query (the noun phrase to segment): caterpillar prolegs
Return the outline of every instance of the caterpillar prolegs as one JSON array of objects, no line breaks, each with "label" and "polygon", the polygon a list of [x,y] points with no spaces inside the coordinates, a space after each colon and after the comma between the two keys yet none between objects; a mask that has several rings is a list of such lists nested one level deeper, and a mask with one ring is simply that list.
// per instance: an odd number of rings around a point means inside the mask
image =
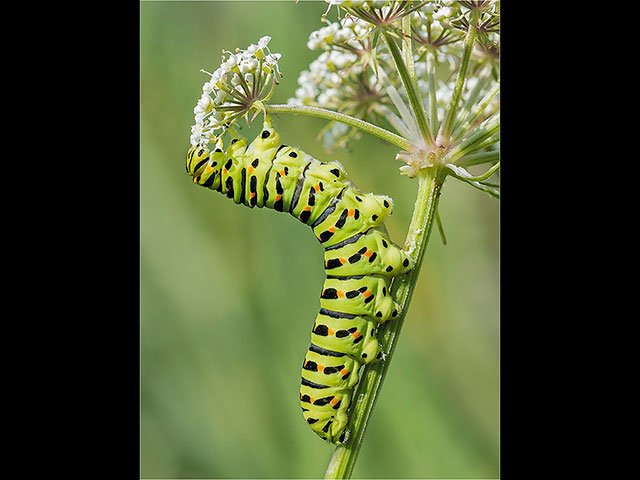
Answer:
[{"label": "caterpillar prolegs", "polygon": [[385,217],[392,212],[392,200],[385,196],[361,193],[351,182],[339,164],[321,162],[297,148],[281,143],[280,135],[266,118],[261,133],[250,143],[244,138],[234,134],[227,149],[219,139],[213,152],[201,145],[191,146],[186,159],[186,169],[196,184],[215,190],[248,207],[265,207],[288,213],[311,227],[316,237],[325,249],[324,262],[326,277],[321,293],[320,308],[311,333],[311,344],[304,358],[301,379],[300,400],[304,417],[315,433],[330,443],[344,442],[352,392],[359,379],[358,370],[364,364],[374,362],[382,356],[376,335],[378,325],[399,315],[399,307],[390,295],[390,287],[394,277],[409,270],[412,266],[409,257],[389,239],[384,223]]}]

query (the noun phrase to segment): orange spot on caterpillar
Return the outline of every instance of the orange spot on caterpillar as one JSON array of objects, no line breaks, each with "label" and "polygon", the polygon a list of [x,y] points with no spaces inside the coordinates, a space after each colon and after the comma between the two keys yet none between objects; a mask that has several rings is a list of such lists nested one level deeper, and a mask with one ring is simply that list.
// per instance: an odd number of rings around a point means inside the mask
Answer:
[{"label": "orange spot on caterpillar", "polygon": [[329,328],[328,330],[328,334],[331,335],[332,335],[336,332],[335,331]]},{"label": "orange spot on caterpillar", "polygon": [[368,258],[372,255],[373,251],[371,250],[367,250],[364,254],[364,256]]},{"label": "orange spot on caterpillar", "polygon": [[249,174],[253,173],[254,169],[252,166],[249,166],[247,170]]},{"label": "orange spot on caterpillar", "polygon": [[310,403],[314,403],[315,399],[312,397],[310,397]]},{"label": "orange spot on caterpillar", "polygon": [[282,195],[276,195],[275,200],[276,202],[282,199]]},{"label": "orange spot on caterpillar", "polygon": [[334,233],[335,231],[335,227],[330,227],[328,230],[329,232]]},{"label": "orange spot on caterpillar", "polygon": [[366,290],[362,295],[366,298],[370,297],[372,294],[372,292],[368,290]]},{"label": "orange spot on caterpillar", "polygon": [[225,168],[223,168],[222,171],[222,173],[226,175],[228,172],[229,171]]},{"label": "orange spot on caterpillar", "polygon": [[336,397],[334,397],[330,402],[330,404],[335,406],[340,400]]},{"label": "orange spot on caterpillar", "polygon": [[322,365],[317,365],[317,370],[321,372],[323,371],[325,367]]},{"label": "orange spot on caterpillar", "polygon": [[304,207],[303,211],[310,211],[311,209],[311,207],[309,206],[305,206],[307,207]]},{"label": "orange spot on caterpillar", "polygon": [[355,212],[355,209],[349,209],[348,212],[348,216],[354,216]]},{"label": "orange spot on caterpillar", "polygon": [[348,261],[344,258],[342,257],[340,258],[339,259],[339,260],[341,264],[344,264]]},{"label": "orange spot on caterpillar", "polygon": [[316,192],[320,191],[320,187],[319,184],[317,184],[312,188],[314,188]]},{"label": "orange spot on caterpillar", "polygon": [[256,192],[250,192],[250,198],[254,198],[256,196]]},{"label": "orange spot on caterpillar", "polygon": [[342,369],[340,372],[341,375],[343,376],[347,374],[348,372],[349,374],[349,370],[345,368],[346,369]]},{"label": "orange spot on caterpillar", "polygon": [[357,331],[351,334],[355,340],[361,336],[361,333]]},{"label": "orange spot on caterpillar", "polygon": [[345,296],[344,292],[340,291],[337,291],[337,295],[340,299],[341,298]]},{"label": "orange spot on caterpillar", "polygon": [[279,170],[281,171],[279,172],[281,176],[286,176],[286,173],[284,169],[281,169],[283,170]]}]

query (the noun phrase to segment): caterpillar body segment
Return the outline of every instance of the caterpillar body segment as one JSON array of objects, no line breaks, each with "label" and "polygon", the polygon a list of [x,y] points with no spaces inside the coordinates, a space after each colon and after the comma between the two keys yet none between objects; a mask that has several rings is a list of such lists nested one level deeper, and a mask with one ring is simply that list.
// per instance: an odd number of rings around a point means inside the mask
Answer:
[{"label": "caterpillar body segment", "polygon": [[309,226],[324,249],[324,264],[326,276],[321,293],[320,308],[311,333],[311,344],[305,355],[301,375],[300,402],[305,420],[316,434],[332,443],[341,443],[346,439],[349,408],[354,387],[357,383],[361,366],[382,358],[381,348],[376,337],[378,325],[399,315],[401,309],[391,296],[390,289],[396,276],[410,270],[414,266],[404,251],[390,240],[384,225],[385,218],[392,213],[393,205],[389,197],[362,192],[354,186],[340,163],[319,161],[298,148],[283,144],[279,134],[266,118],[261,133],[252,141],[233,134],[227,148],[218,140],[212,152],[202,144],[191,147],[186,156],[186,170],[196,184],[220,192],[237,203],[249,207],[268,208],[287,213]]},{"label": "caterpillar body segment", "polygon": [[347,188],[337,201],[332,211],[324,218],[313,225],[313,230],[320,242],[326,248],[336,245],[352,236],[354,231],[363,232],[383,224],[385,217],[392,212],[392,206],[388,198],[371,194],[363,194],[352,188]]},{"label": "caterpillar body segment", "polygon": [[[380,348],[376,337],[377,325],[368,317],[329,311],[322,309],[317,316],[312,330],[311,341],[313,345],[328,350],[332,349],[354,358],[361,363],[370,363],[379,358]],[[308,352],[306,360],[310,359]],[[357,375],[354,381],[357,382]]]},{"label": "caterpillar body segment", "polygon": [[393,300],[389,291],[392,278],[380,275],[362,275],[345,277],[333,276],[327,276],[322,289],[320,304],[323,309],[344,313],[367,316],[378,322],[383,322],[397,316],[399,312],[399,307]]},{"label": "caterpillar body segment", "polygon": [[307,381],[302,376],[302,381],[300,393],[300,401],[304,418],[314,431],[324,439],[332,443],[339,443],[343,441],[348,418],[348,408],[343,408],[350,403],[352,388],[331,387],[324,385],[317,385]]},{"label": "caterpillar body segment", "polygon": [[342,388],[349,389],[353,388],[358,382],[358,371],[360,367],[360,363],[350,356],[335,357],[323,355],[315,351],[309,350],[304,360],[302,370],[302,377],[311,382],[321,385],[329,385]]},{"label": "caterpillar body segment", "polygon": [[291,207],[291,214],[306,224],[314,224],[327,210],[336,199],[346,188],[346,175],[337,165],[324,163],[317,160],[313,159],[304,172],[296,188],[295,196],[297,196],[297,201],[295,205]]},{"label": "caterpillar body segment", "polygon": [[378,274],[393,277],[410,270],[412,266],[410,260],[403,250],[389,240],[387,234],[377,229],[370,229],[355,242],[344,244],[336,248],[329,248],[325,250],[325,270],[328,275],[345,276],[357,275],[363,271],[367,271],[371,274]]},{"label": "caterpillar body segment", "polygon": [[280,212],[288,212],[292,203],[298,182],[303,173],[311,162],[305,158],[306,154],[292,147],[284,146],[277,153],[263,188],[265,199],[265,206]]}]

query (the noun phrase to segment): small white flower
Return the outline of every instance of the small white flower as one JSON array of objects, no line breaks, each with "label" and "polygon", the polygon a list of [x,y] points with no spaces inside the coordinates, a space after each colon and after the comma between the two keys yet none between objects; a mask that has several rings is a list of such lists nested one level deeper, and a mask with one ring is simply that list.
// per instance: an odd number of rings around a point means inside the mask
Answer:
[{"label": "small white flower", "polygon": [[275,65],[279,60],[281,56],[282,55],[277,53],[275,54],[270,54],[266,56],[264,60],[267,64],[271,65]]},{"label": "small white flower", "polygon": [[310,50],[314,50],[320,47],[321,43],[317,38],[310,38],[308,42],[307,41],[307,46]]},{"label": "small white flower", "polygon": [[[435,20],[431,23],[431,34],[432,38],[436,37],[442,33],[444,29],[442,25],[439,21]],[[434,17],[435,19],[435,14]]]},{"label": "small white flower", "polygon": [[209,95],[207,93],[203,93],[201,97],[198,102],[198,106],[203,110],[207,109],[211,103],[211,99]]},{"label": "small white flower", "polygon": [[265,48],[268,44],[270,42],[271,38],[270,36],[263,36],[258,42],[258,47],[261,48]]},{"label": "small white flower", "polygon": [[229,57],[229,59],[225,62],[224,66],[226,67],[227,71],[231,70],[237,63],[237,59],[236,55],[231,54]]},{"label": "small white flower", "polygon": [[203,130],[203,126],[201,125],[193,125],[191,128],[192,137],[193,136],[198,137],[202,136]]},{"label": "small white flower", "polygon": [[421,8],[421,12],[425,13],[426,15],[430,15],[433,13],[434,9],[434,4],[432,3],[427,3]]},{"label": "small white flower", "polygon": [[205,82],[202,87],[203,93],[208,94],[212,92],[214,87],[213,83],[211,82]]},{"label": "small white flower", "polygon": [[453,11],[450,7],[446,6],[446,7],[441,8],[436,12],[433,15],[433,19],[438,20],[448,18],[452,16],[453,12]]}]

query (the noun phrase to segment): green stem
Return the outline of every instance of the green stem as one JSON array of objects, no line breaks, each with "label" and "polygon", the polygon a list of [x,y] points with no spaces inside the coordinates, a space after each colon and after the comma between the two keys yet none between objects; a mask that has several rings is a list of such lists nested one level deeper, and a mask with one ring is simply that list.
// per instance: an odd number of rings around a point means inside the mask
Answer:
[{"label": "green stem", "polygon": [[402,53],[395,40],[388,32],[383,31],[383,36],[407,92],[408,99],[411,104],[418,126],[427,146],[434,146],[434,137],[429,127],[421,97],[418,90],[417,84],[412,77],[404,61]]},{"label": "green stem", "polygon": [[499,153],[501,152],[497,151],[482,152],[463,156],[456,163],[457,165],[465,167],[470,166],[493,162],[499,159]]},{"label": "green stem", "polygon": [[431,129],[434,133],[438,131],[437,99],[436,92],[436,55],[435,50],[430,48],[428,51],[426,56],[428,72],[429,86],[429,97],[431,124]]},{"label": "green stem", "polygon": [[366,427],[373,410],[397,344],[397,340],[405,320],[418,277],[423,258],[436,215],[438,201],[445,176],[441,167],[434,167],[425,170],[419,178],[418,193],[412,218],[405,244],[405,248],[414,261],[414,267],[410,272],[396,278],[393,285],[393,295],[396,301],[401,307],[401,314],[397,320],[388,322],[380,328],[378,339],[385,355],[383,359],[366,367],[353,397],[353,403],[347,428],[350,432],[347,442],[343,445],[336,447],[325,475],[326,479],[350,478],[359,452],[361,448]]},{"label": "green stem", "polygon": [[469,111],[468,118],[464,119],[462,123],[454,129],[454,131],[452,135],[453,141],[457,141],[479,117],[498,93],[500,89],[500,84],[496,83],[493,87],[480,101],[480,102]]},{"label": "green stem", "polygon": [[[484,121],[467,136],[460,141],[453,149],[448,152],[444,159],[445,163],[455,163],[459,158],[472,153],[482,148],[486,148],[491,143],[495,143],[499,137],[500,123],[500,114],[496,113]],[[489,142],[491,140],[494,142]]]},{"label": "green stem", "polygon": [[465,39],[463,57],[458,72],[456,82],[446,117],[442,125],[442,128],[438,138],[439,143],[443,143],[449,139],[456,116],[458,105],[466,77],[467,69],[470,62],[471,54],[473,50],[478,30],[476,25],[478,13],[473,9],[469,25],[469,29]]},{"label": "green stem", "polygon": [[293,105],[284,104],[280,105],[265,105],[267,113],[285,113],[309,115],[343,123],[378,137],[405,150],[409,151],[413,150],[414,145],[409,141],[402,137],[387,130],[370,123],[348,115],[316,107],[300,105]]},{"label": "green stem", "polygon": [[409,75],[413,82],[416,82],[414,58],[413,59],[412,40],[410,35],[411,33],[411,15],[407,15],[402,18],[402,29],[404,35],[402,41],[402,47],[404,62],[407,67]]}]

